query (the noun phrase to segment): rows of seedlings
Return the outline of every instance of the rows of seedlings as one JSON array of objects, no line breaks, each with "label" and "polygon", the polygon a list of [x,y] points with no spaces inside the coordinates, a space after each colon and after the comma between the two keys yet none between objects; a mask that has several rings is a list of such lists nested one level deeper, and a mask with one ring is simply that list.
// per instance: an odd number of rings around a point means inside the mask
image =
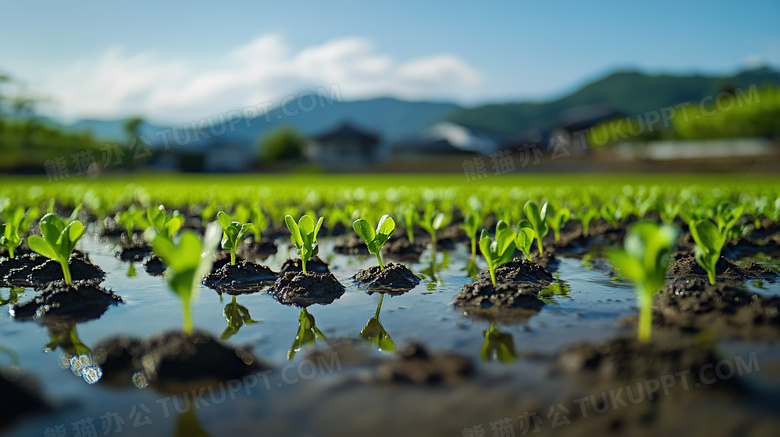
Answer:
[{"label": "rows of seedlings", "polygon": [[[719,359],[714,343],[700,341],[702,332],[717,339],[731,338],[776,340],[780,333],[780,298],[750,292],[742,285],[749,279],[772,281],[778,273],[757,263],[735,264],[736,259],[759,252],[775,257],[780,251],[780,200],[767,193],[725,201],[693,194],[672,199],[668,192],[650,190],[601,202],[569,199],[543,202],[530,201],[504,206],[468,198],[466,204],[437,197],[423,207],[403,204],[395,215],[405,232],[396,232],[396,220],[388,213],[375,218],[377,210],[361,201],[339,208],[305,208],[275,203],[270,207],[240,202],[224,208],[213,202],[171,211],[162,205],[129,204],[115,213],[51,202],[45,206],[2,207],[0,278],[12,294],[31,287],[36,297],[20,303],[16,298],[5,301],[14,320],[33,320],[47,327],[68,353],[70,369],[91,383],[152,387],[164,393],[184,392],[215,381],[231,381],[272,366],[243,349],[195,329],[191,314],[193,292],[201,283],[231,297],[232,326],[253,322],[246,309],[236,303],[235,295],[268,292],[280,303],[301,308],[296,351],[319,333],[307,308],[313,304],[328,305],[341,297],[346,290],[319,255],[318,235],[341,237],[334,250],[338,254],[369,254],[376,257],[376,265],[358,272],[350,279],[371,293],[402,294],[414,289],[422,279],[404,264],[418,259],[426,248],[443,251],[467,244],[472,258],[466,273],[474,279],[457,293],[452,304],[467,314],[490,321],[482,354],[507,362],[515,356],[514,346],[497,328],[499,322],[529,319],[546,307],[560,257],[581,253],[591,247],[610,247],[603,259],[590,259],[593,264],[635,286],[639,309],[637,317],[624,321],[634,333],[597,344],[581,343],[566,348],[548,359],[550,371],[576,375],[597,375],[615,382],[651,377],[685,369],[696,375]],[[101,235],[121,238],[117,258],[128,262],[128,276],[133,276],[137,262],[151,275],[160,275],[182,304],[182,330],[145,338],[126,336],[106,339],[91,350],[79,342],[75,324],[98,318],[112,306],[124,303],[122,297],[100,285],[107,274],[76,247],[87,228]],[[413,344],[375,365],[372,382],[414,384],[449,384],[474,377],[476,369],[469,359],[452,353],[430,353],[423,344]],[[27,400],[4,412],[4,418],[47,408],[47,402],[20,379],[0,376],[1,386]],[[375,315],[359,335],[387,352],[396,348],[379,321],[382,298]],[[289,239],[299,258],[286,261],[277,273],[258,261],[277,251],[281,236]],[[718,386],[724,390],[743,391],[747,388],[732,381]],[[399,261],[385,263],[383,256]]]}]

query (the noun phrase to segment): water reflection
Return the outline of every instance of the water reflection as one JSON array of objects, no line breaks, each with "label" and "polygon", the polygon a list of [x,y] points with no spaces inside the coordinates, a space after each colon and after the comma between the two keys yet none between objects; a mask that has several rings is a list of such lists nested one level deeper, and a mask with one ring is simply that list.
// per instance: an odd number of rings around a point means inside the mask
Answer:
[{"label": "water reflection", "polygon": [[192,406],[190,401],[185,396],[186,409],[177,416],[175,426],[174,437],[209,437],[211,436],[203,427],[200,423],[196,414],[195,410]]},{"label": "water reflection", "polygon": [[570,286],[567,282],[560,279],[558,272],[554,272],[554,277],[555,281],[540,291],[538,295],[541,300],[547,304],[557,305],[559,304],[551,299],[558,296],[567,297],[570,291]]},{"label": "water reflection", "polygon": [[374,317],[371,318],[366,325],[360,332],[360,337],[373,342],[378,346],[378,350],[383,351],[391,352],[396,350],[396,346],[392,339],[382,325],[379,319],[379,315],[385,294],[381,294]]},{"label": "water reflection", "polygon": [[292,360],[298,351],[304,346],[310,344],[315,344],[317,340],[326,340],[325,336],[316,326],[315,320],[314,316],[309,313],[305,307],[300,310],[298,321],[298,330],[292,346],[287,355],[287,360]]},{"label": "water reflection", "polygon": [[14,287],[9,289],[9,295],[8,299],[4,299],[0,293],[0,306],[11,304],[17,304],[18,302],[19,294],[24,293],[24,288],[18,288]]},{"label": "water reflection", "polygon": [[65,322],[63,323],[54,323],[46,325],[50,340],[48,344],[44,347],[44,352],[51,352],[59,348],[63,353],[60,362],[61,367],[68,368],[77,376],[82,377],[88,384],[93,384],[99,381],[102,376],[102,368],[95,363],[92,354],[91,349],[82,342],[79,337],[76,328],[76,324],[72,322]]},{"label": "water reflection", "polygon": [[486,362],[495,361],[506,363],[514,362],[517,358],[517,354],[514,347],[513,337],[511,334],[500,331],[495,323],[491,322],[490,327],[484,332],[485,338],[480,354],[482,361]]},{"label": "water reflection", "polygon": [[471,258],[467,265],[461,270],[464,271],[467,273],[467,276],[473,279],[476,279],[480,271],[475,258]]},{"label": "water reflection", "polygon": [[237,303],[235,294],[234,296],[233,294],[231,302],[226,305],[223,311],[223,315],[224,315],[228,324],[227,328],[223,332],[220,337],[221,340],[226,340],[238,332],[244,324],[257,324],[258,322],[252,319],[247,308]]},{"label": "water reflection", "polygon": [[[437,273],[449,268],[450,260],[449,252],[445,251],[446,252],[437,252],[434,248],[433,252],[429,252],[431,255],[428,260],[428,265],[419,272],[428,278],[427,287],[428,291],[434,291],[437,285],[445,286],[444,282],[439,278],[437,277]],[[440,261],[438,255],[439,253],[442,255]]]},{"label": "water reflection", "polygon": [[20,362],[18,357],[14,350],[10,349],[12,348],[4,347],[0,346],[0,352],[9,356],[12,366],[16,367],[20,367]]},{"label": "water reflection", "polygon": [[127,273],[127,277],[132,278],[130,277],[135,277],[137,276],[137,272],[134,266],[134,263],[130,262],[129,265]]}]

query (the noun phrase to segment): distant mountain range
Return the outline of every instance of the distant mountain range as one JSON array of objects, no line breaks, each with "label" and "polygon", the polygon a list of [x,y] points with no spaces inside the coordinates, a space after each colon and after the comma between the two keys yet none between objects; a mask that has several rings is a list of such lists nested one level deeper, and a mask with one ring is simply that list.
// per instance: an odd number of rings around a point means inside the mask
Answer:
[{"label": "distant mountain range", "polygon": [[[726,87],[747,89],[752,85],[767,85],[780,86],[780,72],[769,68],[759,68],[741,72],[732,76],[696,75],[652,75],[634,71],[617,72],[590,83],[561,98],[546,102],[527,102],[490,104],[467,108],[455,104],[382,98],[354,101],[321,101],[312,109],[305,111],[292,101],[284,108],[276,108],[257,117],[236,120],[235,127],[218,136],[212,136],[211,141],[229,142],[254,147],[262,136],[280,125],[292,125],[308,135],[326,130],[343,121],[350,121],[361,127],[375,131],[389,142],[415,135],[435,123],[447,120],[469,127],[505,135],[519,134],[530,129],[548,130],[560,123],[561,117],[569,109],[590,105],[604,105],[628,116],[655,110],[685,102],[694,102],[715,94]],[[82,120],[68,126],[73,129],[90,131],[102,141],[121,141],[124,137],[123,120]],[[143,123],[139,132],[155,143],[159,143],[159,133],[172,127]]]}]

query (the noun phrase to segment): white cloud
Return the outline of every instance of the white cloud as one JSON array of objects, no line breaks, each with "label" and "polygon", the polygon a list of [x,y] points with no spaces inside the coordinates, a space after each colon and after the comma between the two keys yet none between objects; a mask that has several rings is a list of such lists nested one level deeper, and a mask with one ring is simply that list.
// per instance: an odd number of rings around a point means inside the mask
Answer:
[{"label": "white cloud", "polygon": [[222,55],[195,59],[171,58],[153,52],[133,54],[119,48],[112,48],[97,58],[81,60],[64,68],[50,69],[39,81],[40,91],[53,97],[55,113],[66,118],[89,117],[119,117],[137,113],[155,119],[176,122],[191,120],[250,105],[268,102],[278,103],[284,96],[337,83],[343,98],[349,99],[391,95],[404,98],[422,99],[448,96],[455,98],[471,90],[481,82],[481,74],[456,55],[440,54],[402,61],[376,51],[370,41],[357,37],[336,39],[295,51],[291,50],[281,35],[266,35],[257,38]]}]

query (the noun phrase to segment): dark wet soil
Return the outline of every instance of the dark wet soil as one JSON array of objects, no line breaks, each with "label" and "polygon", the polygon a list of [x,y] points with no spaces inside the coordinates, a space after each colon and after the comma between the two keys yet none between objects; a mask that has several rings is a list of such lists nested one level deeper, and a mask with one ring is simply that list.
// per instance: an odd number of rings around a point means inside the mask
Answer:
[{"label": "dark wet soil", "polygon": [[247,350],[233,347],[216,339],[208,333],[197,331],[190,334],[176,331],[166,333],[147,339],[141,339],[125,336],[108,339],[95,346],[93,355],[96,363],[102,368],[103,374],[101,381],[114,385],[129,385],[133,383],[148,383],[152,386],[167,392],[180,391],[203,386],[213,382],[222,382],[241,378],[254,372],[269,370],[269,366],[253,357]]},{"label": "dark wet soil", "polygon": [[[436,250],[453,250],[458,244],[470,241],[466,233],[457,225],[452,224],[439,231],[438,230],[437,235]],[[432,244],[432,240],[429,234],[425,233],[419,240],[419,243],[426,246],[430,246]]]},{"label": "dark wet soil", "polygon": [[34,253],[24,255],[16,257],[12,259],[8,258],[0,260],[0,279],[11,285],[26,286],[27,277],[33,268],[44,263],[50,259]]},{"label": "dark wet soil", "polygon": [[[43,286],[53,281],[63,280],[63,273],[61,265],[57,262],[53,260],[49,260],[42,264],[31,269],[27,282],[36,288]],[[100,267],[86,260],[74,257],[72,257],[69,263],[69,268],[72,281],[101,281],[105,278],[106,274]]]},{"label": "dark wet soil", "polygon": [[537,252],[539,251],[531,252],[531,261],[541,267],[545,269],[554,271],[559,267],[560,261],[555,257],[556,256],[545,248],[545,252],[541,255]]},{"label": "dark wet soil", "polygon": [[140,262],[145,259],[148,255],[152,253],[152,247],[148,244],[144,242],[139,243],[123,243],[116,256],[121,260],[127,262]]},{"label": "dark wet soil", "polygon": [[160,258],[155,255],[147,259],[144,263],[144,267],[147,273],[153,276],[157,276],[161,275],[165,272],[166,268],[165,264],[164,264]]},{"label": "dark wet soil", "polygon": [[204,279],[203,284],[218,291],[233,295],[257,292],[277,279],[278,275],[266,266],[247,261],[241,261],[233,265],[229,264],[225,264],[220,268],[208,274]]},{"label": "dark wet soil", "polygon": [[358,237],[353,237],[345,241],[343,240],[334,245],[334,252],[345,255],[368,255],[369,253],[368,249],[364,241]]},{"label": "dark wet soil", "polygon": [[271,255],[277,253],[278,249],[274,241],[267,238],[263,238],[258,241],[252,241],[239,247],[238,254],[245,258],[259,258],[264,259]]},{"label": "dark wet soil", "polygon": [[[21,245],[14,250],[14,256],[17,257],[28,254],[33,253],[28,247],[27,248],[26,239]],[[8,251],[4,248],[0,248],[0,261],[3,258],[8,258]]]},{"label": "dark wet soil", "polygon": [[[330,273],[330,271],[327,264],[318,257],[312,257],[307,263],[307,272],[322,273]],[[288,259],[282,264],[279,275],[289,272],[302,272],[301,262],[300,259]]]},{"label": "dark wet soil", "polygon": [[[226,250],[219,250],[215,253],[215,257],[212,266],[211,272],[213,273],[220,269],[224,266],[230,264],[231,262],[230,252]],[[244,258],[236,254],[236,263],[244,260]]]},{"label": "dark wet soil", "polygon": [[[0,264],[0,274],[9,285],[24,287],[37,287],[44,286],[50,282],[64,279],[61,265],[57,262],[48,258],[35,254],[29,254],[23,256],[4,260]],[[95,280],[102,281],[105,277],[105,272],[99,267],[91,263],[87,257],[79,253],[78,255],[74,253],[70,260],[69,265],[72,280]]]},{"label": "dark wet soil", "polygon": [[18,419],[29,414],[40,413],[48,411],[50,407],[41,395],[39,390],[32,380],[21,374],[19,369],[11,367],[12,368],[0,368],[0,430],[2,430]]},{"label": "dark wet soil", "polygon": [[317,273],[310,271],[306,274],[299,272],[288,271],[284,273],[280,273],[276,281],[269,290],[274,296],[278,302],[287,305],[294,305],[300,307],[307,307],[313,304],[328,305],[343,295],[345,288],[336,278],[332,273]]},{"label": "dark wet soil", "polygon": [[424,245],[417,243],[411,243],[404,237],[389,241],[383,248],[383,254],[399,260],[415,262],[419,259],[425,249]]},{"label": "dark wet soil", "polygon": [[65,284],[63,279],[48,284],[42,290],[41,294],[30,301],[14,305],[11,310],[13,317],[18,320],[28,320],[35,319],[41,323],[68,322],[81,322],[99,318],[112,305],[116,305],[124,302],[121,297],[99,286],[99,281],[75,281],[69,285]]},{"label": "dark wet soil", "polygon": [[657,296],[655,302],[654,324],[663,328],[672,328],[677,332],[699,333],[704,330],[720,338],[765,339],[780,339],[780,296],[767,297],[750,292],[737,283],[721,282],[711,286],[706,278],[694,278],[669,282]]},{"label": "dark wet soil", "polygon": [[[778,275],[774,272],[756,263],[752,263],[742,268],[721,257],[716,264],[716,280],[737,282],[742,281],[748,278],[771,278]],[[674,261],[667,270],[666,275],[671,278],[688,279],[700,278],[707,279],[707,273],[698,263],[693,255],[688,254],[688,252],[678,252],[673,255]]]},{"label": "dark wet soil", "polygon": [[396,353],[392,359],[382,362],[376,369],[373,376],[374,382],[396,384],[433,385],[452,385],[471,377],[476,373],[475,367],[471,360],[455,354],[447,353],[431,353],[422,344],[413,343],[405,346]]},{"label": "dark wet soil", "polygon": [[[666,337],[643,343],[633,336],[614,338],[601,343],[579,343],[567,347],[559,353],[551,368],[552,372],[564,372],[579,378],[580,382],[632,382],[654,380],[686,376],[688,385],[709,388],[726,388],[740,393],[743,389],[742,384],[736,379],[716,378],[715,367],[722,358],[716,354],[713,348],[682,338]],[[677,388],[683,389],[681,380],[675,380]]]},{"label": "dark wet soil", "polygon": [[475,281],[464,286],[456,297],[453,303],[477,315],[501,317],[505,316],[512,317],[516,315],[521,318],[540,311],[545,303],[537,296],[540,290],[552,283],[553,277],[549,272],[538,265],[529,261],[517,258],[513,261],[502,265],[497,268],[495,273],[497,286],[493,286],[490,275],[487,270],[481,272]]},{"label": "dark wet soil", "polygon": [[374,266],[359,271],[353,278],[356,281],[370,292],[385,292],[393,294],[400,294],[408,291],[418,285],[421,279],[413,273],[408,268],[401,264],[393,263],[389,263],[385,265],[383,270],[378,266]]},{"label": "dark wet soil", "polygon": [[327,223],[323,223],[323,224],[318,235],[331,237],[340,236],[352,231],[352,228],[346,226],[342,223],[337,223],[331,228],[327,227]]}]

